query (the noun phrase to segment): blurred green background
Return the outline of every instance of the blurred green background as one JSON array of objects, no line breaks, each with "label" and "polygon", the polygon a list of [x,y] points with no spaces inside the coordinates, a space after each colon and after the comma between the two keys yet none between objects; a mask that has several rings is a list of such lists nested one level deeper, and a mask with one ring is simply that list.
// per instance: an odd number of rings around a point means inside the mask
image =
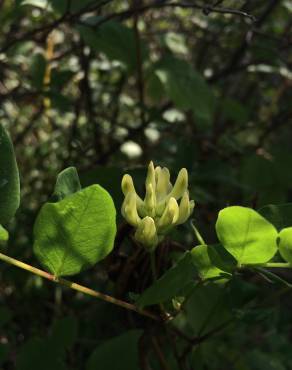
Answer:
[{"label": "blurred green background", "polygon": [[[292,0],[159,1],[93,0],[0,0],[0,121],[10,132],[14,145],[21,175],[22,195],[21,207],[10,226],[11,238],[4,250],[10,255],[37,266],[32,250],[32,228],[39,208],[52,194],[57,173],[70,165],[77,166],[83,186],[98,182],[111,193],[119,213],[122,200],[120,181],[125,172],[131,173],[141,192],[147,164],[151,159],[158,165],[167,166],[173,175],[182,167],[186,167],[190,175],[190,193],[196,204],[194,217],[205,238],[211,243],[216,241],[213,230],[218,211],[225,206],[236,204],[257,208],[270,203],[292,202],[292,105]],[[52,285],[26,273],[0,263],[0,370],[135,369],[137,353],[132,345],[145,324],[122,310]],[[291,320],[291,301],[288,294],[278,299],[277,293],[281,288],[253,276],[247,276],[247,281],[235,280],[227,300],[238,320],[225,334],[206,343],[194,352],[187,369],[283,370],[292,369]],[[74,279],[95,288],[114,294],[114,287],[127,255],[114,254],[109,260]],[[192,247],[195,242],[190,228],[187,224],[172,235],[177,242]],[[88,359],[95,348],[116,335],[123,335],[108,349],[104,347],[97,366],[94,357],[87,366]],[[191,309],[194,316],[199,317],[205,309],[203,302],[217,295],[211,290],[203,293],[209,297],[198,296]],[[267,303],[256,311],[247,305],[254,299],[259,303],[267,298]],[[108,366],[108,357],[128,359]],[[154,361],[151,369],[169,369]],[[285,272],[285,277],[292,280],[291,273]]]}]

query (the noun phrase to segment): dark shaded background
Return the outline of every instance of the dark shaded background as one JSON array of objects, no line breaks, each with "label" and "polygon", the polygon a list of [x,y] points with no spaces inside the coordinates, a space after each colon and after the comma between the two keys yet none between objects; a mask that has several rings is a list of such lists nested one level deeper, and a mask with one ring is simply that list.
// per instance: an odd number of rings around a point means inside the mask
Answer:
[{"label": "dark shaded background", "polygon": [[[291,202],[292,178],[291,122],[292,4],[289,0],[162,1],[42,0],[0,0],[0,121],[9,129],[15,146],[22,181],[22,203],[15,220],[10,226],[11,238],[6,253],[37,266],[32,253],[32,228],[38,209],[51,195],[57,173],[69,165],[77,166],[83,186],[98,182],[110,192],[119,211],[122,199],[120,181],[123,173],[130,171],[142,192],[146,164],[150,161],[169,167],[173,175],[182,167],[186,167],[190,175],[190,192],[196,203],[194,216],[206,240],[214,242],[213,228],[219,209],[227,205],[238,204],[256,208],[271,203]],[[131,329],[148,327],[143,320],[119,309],[60,288],[0,263],[0,369],[34,370],[85,369],[87,360],[93,350],[107,339]],[[282,288],[268,283],[259,277],[247,276],[245,283],[238,281],[232,289],[237,321],[225,334],[205,343],[189,357],[186,369],[282,370],[292,368],[291,323],[291,303],[288,295],[277,295]],[[117,251],[99,266],[75,278],[94,288],[115,294],[121,271],[129,255],[127,250]],[[173,234],[173,238],[188,249],[196,242],[187,224]],[[128,292],[137,290],[142,278],[139,274],[129,279],[117,294],[129,300]],[[165,367],[154,359],[150,369],[179,369],[176,364]],[[251,309],[249,297],[265,304],[255,310]],[[191,314],[200,317],[197,305],[204,300],[198,297]],[[122,357],[131,358],[130,345],[122,349]],[[119,217],[119,238],[126,231]],[[145,287],[149,281],[146,263],[143,283]],[[164,257],[160,273],[170,265]],[[149,349],[151,356],[159,358],[157,351]],[[131,370],[131,365],[125,362],[124,369]],[[121,369],[113,366],[109,370]]]}]

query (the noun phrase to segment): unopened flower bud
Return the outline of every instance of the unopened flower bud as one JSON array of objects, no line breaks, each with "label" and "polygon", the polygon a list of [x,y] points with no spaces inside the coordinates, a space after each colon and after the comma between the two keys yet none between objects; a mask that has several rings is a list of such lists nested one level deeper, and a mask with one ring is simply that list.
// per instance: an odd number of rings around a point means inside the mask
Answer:
[{"label": "unopened flower bud", "polygon": [[155,167],[155,181],[157,185],[158,181],[161,171],[162,170],[160,166],[156,166],[158,167]]},{"label": "unopened flower bud", "polygon": [[137,241],[141,243],[144,247],[151,249],[155,248],[155,247],[158,243],[158,238],[155,223],[152,217],[147,216],[141,220],[134,236]]},{"label": "unopened flower bud", "polygon": [[132,178],[129,174],[125,174],[122,179],[122,181],[121,185],[122,191],[125,197],[128,193],[132,192],[136,193]]},{"label": "unopened flower bud", "polygon": [[171,192],[170,191],[169,197],[174,197],[175,199],[179,199],[184,194],[188,187],[188,173],[186,169],[187,168],[182,168],[179,173],[177,177],[176,181]]},{"label": "unopened flower bud", "polygon": [[145,206],[146,210],[152,218],[153,217],[154,217],[156,213],[155,209],[156,205],[156,196],[151,183],[150,183],[146,185],[146,193],[144,201]]},{"label": "unopened flower bud", "polygon": [[141,220],[138,214],[137,209],[137,205],[136,194],[133,192],[131,192],[127,194],[122,206],[122,214],[123,216],[127,221],[130,225],[137,227]]},{"label": "unopened flower bud", "polygon": [[179,207],[179,217],[176,223],[178,225],[183,223],[186,222],[189,217],[191,213],[191,203],[189,199],[189,196],[188,191],[186,191],[183,196],[180,202]]},{"label": "unopened flower bud", "polygon": [[169,229],[172,225],[176,225],[175,224],[178,219],[179,215],[179,207],[175,198],[171,197],[168,202],[162,216],[161,217],[158,222],[158,226],[159,232],[164,232]]},{"label": "unopened flower bud", "polygon": [[155,171],[153,162],[151,161],[148,167],[148,169],[145,183],[146,187],[146,191],[147,191],[147,187],[150,183],[151,184],[154,191],[155,191],[156,186],[155,175]]},{"label": "unopened flower bud", "polygon": [[170,178],[170,174],[168,169],[163,167],[159,173],[157,181],[157,187],[156,189],[157,197],[160,201],[161,200],[166,197],[166,196],[169,191],[170,186],[171,188]]},{"label": "unopened flower bud", "polygon": [[134,185],[132,177],[128,174],[125,174],[122,179],[121,188],[123,193],[125,197],[130,193],[134,193],[136,194],[137,208],[143,208],[143,202],[141,198],[137,195]]}]

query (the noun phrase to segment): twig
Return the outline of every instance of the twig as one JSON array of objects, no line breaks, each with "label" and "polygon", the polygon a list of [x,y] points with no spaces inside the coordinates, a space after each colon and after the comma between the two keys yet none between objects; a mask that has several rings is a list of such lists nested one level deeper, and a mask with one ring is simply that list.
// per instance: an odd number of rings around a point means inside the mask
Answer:
[{"label": "twig", "polygon": [[0,254],[0,260],[32,273],[55,283],[60,284],[69,288],[102,300],[109,303],[119,306],[125,309],[133,311],[152,319],[156,321],[162,321],[159,317],[152,313],[146,310],[139,308],[132,304],[102,293],[76,283],[75,283],[63,278],[57,277],[49,273],[18,260],[1,253]]},{"label": "twig", "polygon": [[[238,48],[234,53],[229,63],[220,71],[216,74],[210,77],[208,81],[212,83],[216,82],[223,77],[231,74],[237,67],[240,62],[243,58],[253,38],[253,30],[249,30],[245,35],[243,40],[242,40],[241,44]],[[277,0],[273,0],[269,2],[265,10],[257,20],[256,23],[256,28],[260,28],[274,9],[280,2]]]},{"label": "twig", "polygon": [[137,13],[141,14],[151,10],[165,8],[173,8],[196,9],[201,10],[205,14],[215,13],[228,14],[235,15],[250,19],[253,23],[257,19],[252,15],[240,10],[228,8],[219,7],[215,7],[211,5],[205,5],[192,2],[165,2],[161,3],[156,1],[147,5],[133,8],[121,12],[113,13],[109,14],[96,23],[91,27],[96,27],[101,25],[105,23],[110,20],[117,18],[122,20],[133,16],[133,13],[137,14]]},{"label": "twig", "polygon": [[73,22],[77,18],[78,18],[84,14],[99,9],[114,0],[105,0],[96,4],[96,1],[87,5],[74,14],[70,13],[70,3],[66,4],[68,5],[67,10],[64,14],[54,21],[28,31],[20,35],[8,40],[6,44],[0,49],[0,53],[4,53],[13,46],[17,43],[26,40],[30,40],[34,36],[40,33],[45,33],[44,37],[54,29],[60,25],[66,22]]},{"label": "twig", "polygon": [[183,352],[181,356],[180,357],[181,360],[185,359],[188,354],[193,348],[193,347],[198,345],[212,337],[228,327],[234,320],[233,318],[225,322],[201,336],[198,336],[191,339],[189,344]]}]

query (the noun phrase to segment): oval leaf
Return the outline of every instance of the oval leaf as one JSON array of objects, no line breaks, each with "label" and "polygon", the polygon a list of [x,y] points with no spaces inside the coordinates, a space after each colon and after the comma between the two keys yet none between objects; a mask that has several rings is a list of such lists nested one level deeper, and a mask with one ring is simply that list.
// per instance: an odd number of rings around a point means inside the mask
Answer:
[{"label": "oval leaf", "polygon": [[210,260],[217,268],[229,273],[231,273],[235,270],[237,266],[237,262],[235,258],[220,244],[216,244],[214,245],[209,245],[208,248],[208,253]]},{"label": "oval leaf", "polygon": [[35,223],[34,232],[35,241],[34,246],[34,251],[41,264],[52,273],[57,276],[73,275],[93,265],[102,259],[110,253],[113,247],[116,230],[116,224],[115,220],[116,214],[115,208],[111,197],[105,189],[98,185],[93,185],[69,196],[57,203],[47,203],[42,208]]},{"label": "oval leaf", "polygon": [[19,174],[12,143],[8,134],[2,125],[0,123],[0,224],[6,224],[14,215],[19,206],[20,198],[20,191]]},{"label": "oval leaf", "polygon": [[68,167],[58,174],[54,192],[53,197],[57,200],[61,200],[68,196],[69,195],[73,194],[76,192],[81,190],[81,186],[77,170],[75,167]]},{"label": "oval leaf", "polygon": [[139,362],[138,343],[140,338],[142,334],[142,330],[131,330],[122,334],[106,341],[97,347],[90,357],[87,363],[86,369],[89,370],[137,370],[139,367]]},{"label": "oval leaf", "polygon": [[192,110],[195,116],[208,122],[211,121],[214,109],[214,102],[215,100],[212,89],[207,84],[203,76],[195,70],[184,60],[168,56],[159,61],[155,67],[154,73],[163,87],[166,95],[170,98],[179,109],[186,110]]},{"label": "oval leaf", "polygon": [[278,235],[277,231],[273,225],[255,211],[249,208],[237,206],[231,206],[220,211],[216,225],[216,230],[218,238],[227,251],[241,264],[249,264],[264,263],[270,260],[275,254],[277,250],[277,245],[276,241]]},{"label": "oval leaf", "polygon": [[279,239],[280,237],[279,244],[279,251],[281,255],[284,259],[285,260],[291,264],[292,264],[292,227],[290,227],[283,229],[279,234]]},{"label": "oval leaf", "polygon": [[221,274],[224,274],[224,271],[218,268],[211,262],[209,254],[209,249],[210,247],[206,245],[199,245],[194,248],[191,251],[193,259],[193,262],[197,269],[200,276],[203,280],[208,279],[212,279],[216,277],[220,277]]},{"label": "oval leaf", "polygon": [[195,277],[196,273],[195,267],[192,262],[192,258],[190,253],[186,252],[182,258],[178,262],[175,266],[166,271],[164,275],[159,278],[155,283],[145,290],[136,303],[141,307],[162,303],[173,298],[182,291],[183,288]]}]

